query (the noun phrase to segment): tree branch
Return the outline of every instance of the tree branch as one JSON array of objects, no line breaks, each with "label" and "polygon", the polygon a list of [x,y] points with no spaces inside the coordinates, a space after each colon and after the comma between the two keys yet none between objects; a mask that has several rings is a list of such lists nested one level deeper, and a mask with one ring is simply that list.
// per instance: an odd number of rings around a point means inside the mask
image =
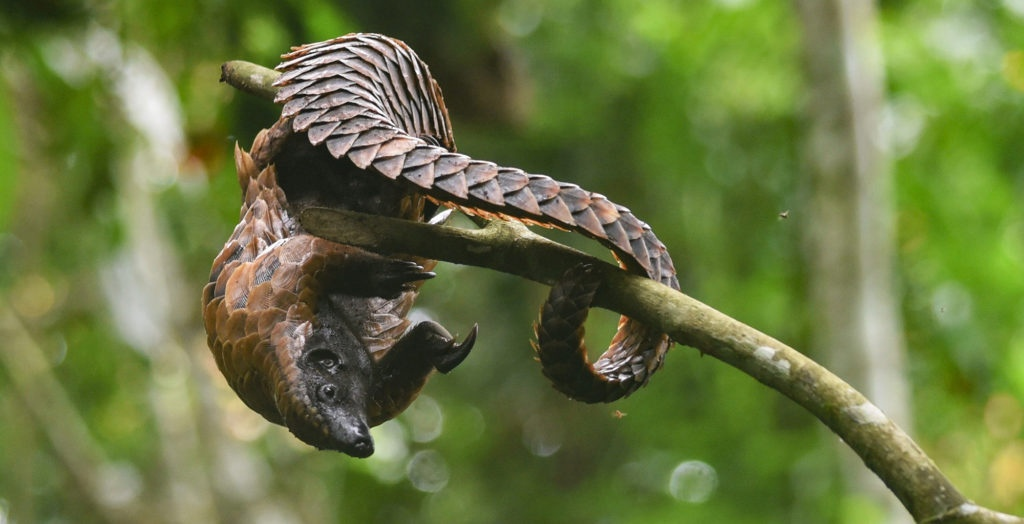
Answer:
[{"label": "tree branch", "polygon": [[[523,226],[495,221],[481,230],[470,231],[338,210],[308,209],[300,218],[306,230],[328,239],[382,253],[408,253],[456,263],[491,268],[550,285],[570,267],[582,262],[596,263],[604,280],[594,304],[626,315],[661,329],[678,341],[733,366],[800,404],[840,436],[889,487],[918,522],[941,523],[1024,522],[1020,519],[976,506],[963,497],[912,439],[860,393],[821,366],[786,345],[698,301],[647,278],[628,274],[612,265],[533,234]],[[223,81],[264,98],[272,99],[274,90],[267,80],[273,73],[261,72],[252,64],[231,61],[223,67]]]},{"label": "tree branch", "polygon": [[325,209],[308,209],[300,218],[306,230],[327,239],[383,253],[409,253],[450,262],[486,267],[551,285],[566,269],[583,262],[596,263],[604,280],[594,303],[660,328],[676,340],[731,365],[797,402],[839,435],[890,488],[918,522],[1010,522],[1014,519],[973,505],[964,498],[909,436],[858,392],[824,368],[788,346],[696,300],[649,279],[627,273],[614,266],[529,232],[524,226],[495,221],[482,230],[470,231],[351,212]]}]

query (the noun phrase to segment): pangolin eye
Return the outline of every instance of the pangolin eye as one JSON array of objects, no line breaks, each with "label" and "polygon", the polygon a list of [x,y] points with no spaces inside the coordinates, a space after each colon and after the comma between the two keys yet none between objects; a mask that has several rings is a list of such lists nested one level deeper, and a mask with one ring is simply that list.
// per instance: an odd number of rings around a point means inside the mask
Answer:
[{"label": "pangolin eye", "polygon": [[332,384],[324,384],[319,388],[318,393],[320,400],[327,402],[332,402],[337,399],[339,392],[338,387]]},{"label": "pangolin eye", "polygon": [[340,360],[336,354],[326,349],[320,349],[312,352],[308,357],[309,361],[318,367],[328,372],[335,372],[340,368],[341,364]]}]

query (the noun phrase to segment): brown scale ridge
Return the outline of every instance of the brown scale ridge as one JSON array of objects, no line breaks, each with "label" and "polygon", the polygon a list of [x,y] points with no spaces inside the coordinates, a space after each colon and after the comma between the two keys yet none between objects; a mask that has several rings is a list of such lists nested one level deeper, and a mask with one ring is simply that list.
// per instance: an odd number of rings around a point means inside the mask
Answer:
[{"label": "brown scale ridge", "polygon": [[[346,159],[359,168],[405,184],[436,203],[482,217],[503,219],[582,233],[610,248],[623,267],[679,290],[679,285],[669,252],[648,226],[624,207],[576,185],[457,154],[441,92],[425,64],[403,42],[377,34],[350,34],[333,40],[302,46],[283,56],[275,101],[284,104],[281,118],[296,133],[305,133],[311,145],[325,148],[334,159]],[[624,316],[608,349],[594,364],[588,363],[582,340],[582,324],[596,288],[586,282],[594,278],[589,270],[576,268],[552,290],[537,326],[537,350],[545,373],[562,393],[585,402],[608,402],[628,395],[644,384],[661,365],[671,342],[668,336]],[[432,135],[413,132],[426,127],[438,131]]]}]

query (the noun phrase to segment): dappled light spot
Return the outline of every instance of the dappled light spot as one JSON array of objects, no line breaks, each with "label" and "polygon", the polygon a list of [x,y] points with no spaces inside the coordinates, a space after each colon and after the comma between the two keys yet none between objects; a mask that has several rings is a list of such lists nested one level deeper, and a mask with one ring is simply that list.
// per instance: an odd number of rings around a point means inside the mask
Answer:
[{"label": "dappled light spot", "polygon": [[11,291],[10,296],[12,305],[21,317],[27,319],[37,319],[52,311],[57,302],[57,291],[49,280],[38,274],[30,273],[18,280]]},{"label": "dappled light spot", "polygon": [[1005,393],[994,393],[987,401],[984,410],[984,421],[989,434],[998,439],[1007,439],[1012,438],[1019,434],[1024,423],[1024,410],[1018,400],[1012,395]]},{"label": "dappled light spot", "polygon": [[713,467],[702,461],[693,460],[680,463],[673,471],[669,480],[668,490],[670,495],[680,501],[695,504],[705,503],[717,488],[718,484],[717,472]]},{"label": "dappled light spot", "polygon": [[989,483],[994,500],[1003,505],[1017,504],[1024,496],[1024,441],[1014,440],[999,450],[989,468]]},{"label": "dappled light spot", "polygon": [[461,425],[458,429],[458,432],[466,442],[471,442],[477,440],[483,435],[486,428],[486,421],[482,411],[476,407],[471,407],[464,417]]},{"label": "dappled light spot", "polygon": [[190,380],[191,366],[188,355],[181,351],[175,351],[175,346],[167,345],[153,357],[153,384],[164,391],[173,392],[179,392],[186,389]]},{"label": "dappled light spot", "polygon": [[439,453],[433,450],[424,450],[416,453],[408,463],[406,470],[407,477],[415,489],[429,493],[435,493],[444,489],[448,482],[450,475],[447,463]]},{"label": "dappled light spot", "polygon": [[715,4],[728,10],[738,10],[746,8],[752,5],[755,0],[716,0]]},{"label": "dappled light spot", "polygon": [[509,34],[518,37],[525,37],[534,32],[542,21],[544,13],[544,3],[536,0],[506,0],[498,6],[496,13],[496,19],[500,27]]},{"label": "dappled light spot", "polygon": [[111,507],[123,507],[135,501],[140,495],[142,491],[142,480],[137,469],[132,464],[125,462],[105,464],[99,471],[98,482],[100,486],[99,492],[104,502]]},{"label": "dappled light spot", "polygon": [[935,290],[932,296],[932,313],[937,322],[946,327],[952,327],[962,325],[968,322],[973,317],[973,299],[969,290],[958,282],[950,281],[942,284]]},{"label": "dappled light spot", "polygon": [[403,421],[407,423],[411,432],[412,441],[422,443],[433,441],[443,433],[444,417],[440,404],[429,395],[420,395],[403,414]]},{"label": "dappled light spot", "polygon": [[1003,6],[1010,12],[1016,16],[1020,18],[1024,18],[1024,0],[1002,0]]},{"label": "dappled light spot", "polygon": [[550,419],[541,415],[534,415],[523,424],[523,443],[532,454],[539,457],[548,457],[558,452],[563,443],[564,431],[561,426]]},{"label": "dappled light spot", "polygon": [[[949,9],[940,11],[941,14],[932,20],[928,32],[928,42],[936,55],[948,61],[963,64],[984,64],[994,57],[998,44],[992,33],[991,21],[980,15],[975,11],[964,9]],[[982,71],[960,69],[958,75],[978,75]]]},{"label": "dappled light spot", "polygon": [[217,447],[215,463],[221,473],[217,485],[217,489],[239,499],[246,499],[258,497],[267,493],[270,486],[273,473],[270,466],[256,451],[254,446],[237,445],[227,442]]},{"label": "dappled light spot", "polygon": [[927,110],[920,102],[909,96],[902,96],[889,101],[882,109],[880,116],[878,135],[879,144],[885,152],[896,158],[902,158],[910,154],[916,147],[925,128],[928,116]]},{"label": "dappled light spot", "polygon": [[242,442],[252,442],[264,435],[270,427],[270,423],[260,416],[252,411],[239,400],[232,396],[234,392],[219,393],[226,407],[224,412],[221,426],[225,432],[235,439]]},{"label": "dappled light spot", "polygon": [[632,493],[663,493],[665,489],[664,479],[670,476],[674,467],[675,459],[672,454],[664,451],[650,451],[634,460],[622,464],[618,470],[617,477],[621,479]]},{"label": "dappled light spot", "polygon": [[365,460],[371,472],[380,482],[391,484],[399,482],[406,474],[404,469],[405,461],[409,454],[408,441],[408,434],[403,424],[393,419],[371,429],[371,434],[374,441],[374,454]]},{"label": "dappled light spot", "polygon": [[1016,50],[1005,53],[1003,57],[1003,77],[1011,87],[1020,91],[1024,91],[1024,51],[1020,50]]}]

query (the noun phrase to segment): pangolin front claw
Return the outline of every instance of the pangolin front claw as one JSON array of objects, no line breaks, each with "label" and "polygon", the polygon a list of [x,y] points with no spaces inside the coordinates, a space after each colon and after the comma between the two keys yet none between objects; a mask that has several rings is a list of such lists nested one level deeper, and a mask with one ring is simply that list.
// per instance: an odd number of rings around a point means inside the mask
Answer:
[{"label": "pangolin front claw", "polygon": [[378,266],[375,271],[368,272],[367,276],[369,280],[366,284],[370,287],[369,296],[378,296],[388,299],[395,299],[404,292],[414,290],[416,283],[433,278],[437,275],[431,271],[424,271],[422,266],[410,261],[395,259],[390,259],[385,263]]}]

